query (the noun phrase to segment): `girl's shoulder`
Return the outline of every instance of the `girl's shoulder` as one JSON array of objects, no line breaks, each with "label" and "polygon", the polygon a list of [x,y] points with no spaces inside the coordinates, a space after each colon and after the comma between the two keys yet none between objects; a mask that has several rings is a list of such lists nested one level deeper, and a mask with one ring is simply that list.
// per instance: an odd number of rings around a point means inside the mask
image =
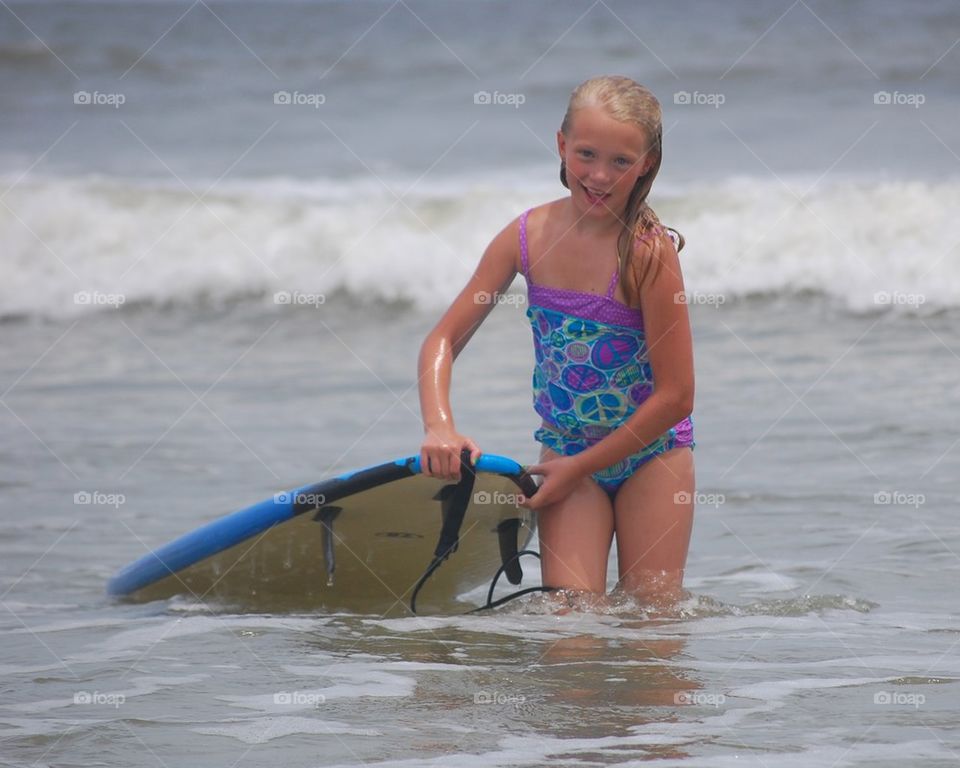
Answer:
[{"label": "girl's shoulder", "polygon": [[649,224],[640,232],[635,237],[635,244],[650,243],[656,238],[669,233],[669,230],[661,224]]},{"label": "girl's shoulder", "polygon": [[558,198],[558,199],[530,207],[524,211],[521,215],[525,215],[527,225],[539,228],[549,219],[553,217],[560,212],[559,207],[567,198]]},{"label": "girl's shoulder", "polygon": [[660,223],[648,225],[634,240],[634,252],[648,255],[665,248],[679,253],[683,246],[683,239],[679,232]]},{"label": "girl's shoulder", "polygon": [[680,275],[679,249],[682,247],[678,232],[658,223],[649,226],[635,237],[630,262],[634,284],[638,292],[656,281],[664,267],[672,274]]},{"label": "girl's shoulder", "polygon": [[555,200],[550,200],[539,205],[534,205],[526,209],[524,212],[527,216],[527,223],[536,226],[543,226],[548,220],[554,220],[566,212],[564,205],[568,199],[564,197],[559,197]]}]

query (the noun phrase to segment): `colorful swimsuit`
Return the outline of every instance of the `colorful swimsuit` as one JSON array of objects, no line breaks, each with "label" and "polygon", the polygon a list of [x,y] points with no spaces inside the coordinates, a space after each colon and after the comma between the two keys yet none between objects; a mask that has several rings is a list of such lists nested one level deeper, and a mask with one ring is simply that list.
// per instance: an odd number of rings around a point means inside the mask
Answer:
[{"label": "colorful swimsuit", "polygon": [[[533,284],[529,273],[526,225],[529,209],[519,217],[522,270],[528,286],[528,308],[526,313],[531,322],[536,363],[533,374],[533,398],[535,411],[544,419],[544,425],[535,431],[534,439],[563,455],[573,455],[596,443],[619,427],[654,390],[654,382],[647,352],[641,311],[613,299],[618,279],[618,270],[614,271],[605,296]],[[691,418],[687,417],[637,453],[591,475],[612,497],[623,483],[645,462],[675,447],[694,446]]]}]

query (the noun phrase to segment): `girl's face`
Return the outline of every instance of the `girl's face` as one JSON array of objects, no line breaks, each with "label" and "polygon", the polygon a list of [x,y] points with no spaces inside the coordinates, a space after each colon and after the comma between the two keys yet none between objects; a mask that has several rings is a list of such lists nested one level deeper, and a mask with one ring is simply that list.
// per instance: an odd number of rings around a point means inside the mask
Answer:
[{"label": "girl's face", "polygon": [[559,131],[557,135],[559,153],[565,163],[567,180],[575,207],[582,216],[605,217],[622,214],[625,210],[630,193],[638,179],[646,174],[657,158],[649,151],[646,132],[636,125],[619,122],[600,107],[586,107],[575,111],[568,136]]}]

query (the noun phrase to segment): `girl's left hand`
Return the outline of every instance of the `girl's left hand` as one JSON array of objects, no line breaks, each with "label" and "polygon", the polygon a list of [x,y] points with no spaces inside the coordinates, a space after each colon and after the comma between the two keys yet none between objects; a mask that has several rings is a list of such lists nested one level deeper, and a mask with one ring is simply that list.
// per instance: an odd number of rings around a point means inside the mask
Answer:
[{"label": "girl's left hand", "polygon": [[526,474],[533,475],[542,475],[543,479],[534,495],[526,499],[520,505],[529,509],[536,510],[551,504],[564,500],[575,488],[585,476],[571,456],[564,456],[525,467]]}]

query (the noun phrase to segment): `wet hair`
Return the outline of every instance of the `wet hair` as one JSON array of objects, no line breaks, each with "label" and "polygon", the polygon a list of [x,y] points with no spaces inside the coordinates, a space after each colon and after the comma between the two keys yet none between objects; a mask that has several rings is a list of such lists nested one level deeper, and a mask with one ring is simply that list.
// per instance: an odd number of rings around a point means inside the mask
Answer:
[{"label": "wet hair", "polygon": [[[581,83],[572,93],[560,130],[568,137],[576,111],[585,107],[600,107],[616,121],[633,124],[642,129],[647,139],[647,152],[654,152],[655,160],[646,174],[638,178],[629,196],[623,220],[623,229],[618,239],[618,256],[620,281],[627,295],[631,295],[625,276],[633,257],[635,241],[648,235],[663,226],[656,214],[646,201],[660,167],[662,158],[662,114],[660,104],[651,91],[630,78],[622,76],[599,76]],[[686,244],[683,236],[676,230],[665,227],[672,235],[678,251]],[[646,279],[651,266],[650,259],[638,271],[638,286]],[[561,160],[560,175],[561,183],[568,188],[565,163]],[[658,259],[653,277],[658,273],[660,264]]]}]

